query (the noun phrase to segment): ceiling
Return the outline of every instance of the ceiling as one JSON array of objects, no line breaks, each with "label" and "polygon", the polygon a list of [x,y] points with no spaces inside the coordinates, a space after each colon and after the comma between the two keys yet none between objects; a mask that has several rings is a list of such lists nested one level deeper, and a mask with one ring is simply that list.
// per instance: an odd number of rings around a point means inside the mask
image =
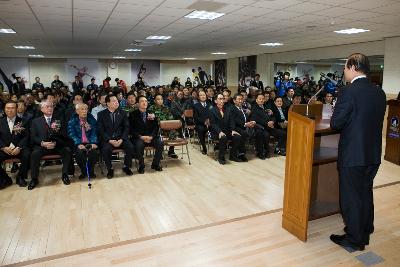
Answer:
[{"label": "ceiling", "polygon": [[[65,58],[69,57],[82,58],[110,58],[114,56],[125,56],[129,58],[180,59],[187,57],[208,60],[264,53],[271,53],[344,44],[381,40],[386,37],[400,36],[400,0],[267,0],[218,0],[213,2],[222,3],[215,12],[222,12],[226,15],[212,21],[187,19],[183,17],[194,10],[188,8],[199,0],[144,0],[140,1],[128,0],[0,0],[0,28],[13,28],[18,34],[0,34],[0,57],[25,57],[30,54],[42,54],[46,57]],[[139,53],[123,52],[127,48],[136,48],[131,43],[135,40],[142,40],[150,35],[172,35],[171,39],[161,45],[146,47]],[[363,28],[371,31],[353,35],[339,35],[332,31],[348,28]],[[15,50],[12,45],[34,45],[36,50]],[[285,45],[278,47],[267,47],[258,45],[266,42],[281,42]],[[228,55],[210,55],[218,51],[225,51]]]}]

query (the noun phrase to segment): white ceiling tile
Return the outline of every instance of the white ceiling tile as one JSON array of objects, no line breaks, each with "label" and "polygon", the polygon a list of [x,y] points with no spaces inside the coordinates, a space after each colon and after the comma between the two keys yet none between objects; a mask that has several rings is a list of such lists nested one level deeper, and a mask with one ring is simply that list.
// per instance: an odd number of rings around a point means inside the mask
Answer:
[{"label": "white ceiling tile", "polygon": [[154,9],[154,6],[142,4],[133,4],[123,3],[119,3],[116,8],[115,8],[113,13],[115,14],[124,13],[142,14],[146,14],[148,13]]},{"label": "white ceiling tile", "polygon": [[267,8],[275,10],[284,9],[288,8],[287,7],[296,5],[300,4],[305,1],[303,0],[284,0],[286,1],[278,0],[271,0],[273,1],[267,0],[269,1],[258,1],[254,3],[251,4],[251,6],[261,8]]}]

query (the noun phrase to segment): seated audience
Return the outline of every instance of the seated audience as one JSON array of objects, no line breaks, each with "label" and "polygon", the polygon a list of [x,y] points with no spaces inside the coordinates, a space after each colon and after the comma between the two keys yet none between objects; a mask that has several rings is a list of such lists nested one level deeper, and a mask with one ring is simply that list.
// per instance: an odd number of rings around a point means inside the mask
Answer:
[{"label": "seated audience", "polygon": [[107,94],[105,93],[101,93],[98,99],[99,103],[96,107],[92,109],[91,113],[96,120],[97,120],[97,117],[98,113],[106,109],[107,109],[106,101],[105,101]]},{"label": "seated audience", "polygon": [[159,130],[158,121],[154,114],[150,114],[147,110],[148,104],[147,98],[143,96],[139,96],[138,101],[138,110],[133,111],[129,117],[130,130],[136,153],[136,157],[139,163],[138,171],[141,175],[145,172],[144,156],[144,152],[145,146],[152,146],[155,150],[153,161],[151,165],[151,168],[157,171],[162,171],[162,168],[160,164],[163,148],[163,143],[159,134]]},{"label": "seated audience", "polygon": [[209,108],[211,107],[207,102],[206,93],[203,91],[199,91],[199,102],[194,105],[194,117],[195,129],[198,135],[199,139],[202,149],[201,153],[205,155],[207,154],[207,150],[205,141],[209,126],[210,126],[209,115]]},{"label": "seated audience", "polygon": [[119,105],[117,97],[113,95],[108,95],[104,98],[108,108],[98,113],[98,117],[97,122],[100,140],[101,150],[101,154],[107,169],[107,178],[110,179],[114,177],[114,170],[112,167],[112,150],[115,148],[122,148],[125,154],[124,159],[124,165],[122,169],[125,174],[131,176],[133,173],[130,168],[132,167],[133,146],[129,139],[129,123],[127,115],[125,111],[119,109]]},{"label": "seated audience", "polygon": [[[73,140],[74,146],[74,152],[76,161],[78,165],[81,170],[81,174],[78,179],[82,179],[85,177],[95,178],[96,176],[94,170],[95,165],[98,160],[98,153],[97,146],[98,142],[97,131],[97,123],[93,116],[88,112],[88,106],[83,103],[78,103],[75,105],[76,113],[71,118],[68,123],[68,133],[69,137]],[[88,164],[88,167],[85,165]]]}]

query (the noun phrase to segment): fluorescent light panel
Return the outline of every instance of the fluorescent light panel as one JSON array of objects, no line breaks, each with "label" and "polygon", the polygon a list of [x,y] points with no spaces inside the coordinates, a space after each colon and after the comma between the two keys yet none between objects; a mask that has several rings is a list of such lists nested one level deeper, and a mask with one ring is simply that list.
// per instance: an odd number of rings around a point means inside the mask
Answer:
[{"label": "fluorescent light panel", "polygon": [[130,52],[139,52],[143,50],[141,49],[126,49],[123,51]]},{"label": "fluorescent light panel", "polygon": [[5,29],[0,29],[0,33],[17,33],[13,30],[11,29],[7,29],[3,28]]},{"label": "fluorescent light panel", "polygon": [[186,60],[194,60],[197,58],[191,57],[186,57],[182,59]]},{"label": "fluorescent light panel", "polygon": [[171,36],[149,36],[147,37],[146,38],[146,39],[153,40],[167,40],[171,38]]},{"label": "fluorescent light panel", "polygon": [[350,29],[346,29],[335,31],[334,31],[335,33],[344,34],[354,34],[366,32],[370,31],[371,30],[362,29],[352,28]]},{"label": "fluorescent light panel", "polygon": [[113,56],[114,59],[124,59],[127,57],[123,56]]},{"label": "fluorescent light panel", "polygon": [[13,46],[14,48],[19,49],[35,49],[35,47],[31,46]]},{"label": "fluorescent light panel", "polygon": [[283,44],[284,43],[275,42],[271,42],[269,43],[264,43],[259,45],[264,46],[272,46],[270,47],[278,46],[282,46]]},{"label": "fluorescent light panel", "polygon": [[220,17],[225,15],[225,13],[221,13],[204,11],[205,10],[199,11],[196,10],[185,16],[185,18],[194,19],[209,20],[213,20]]},{"label": "fluorescent light panel", "polygon": [[29,55],[29,57],[39,58],[43,58],[44,56],[45,55],[35,54],[31,54],[33,55]]},{"label": "fluorescent light panel", "polygon": [[224,55],[228,53],[225,52],[214,52],[210,54],[217,55]]}]

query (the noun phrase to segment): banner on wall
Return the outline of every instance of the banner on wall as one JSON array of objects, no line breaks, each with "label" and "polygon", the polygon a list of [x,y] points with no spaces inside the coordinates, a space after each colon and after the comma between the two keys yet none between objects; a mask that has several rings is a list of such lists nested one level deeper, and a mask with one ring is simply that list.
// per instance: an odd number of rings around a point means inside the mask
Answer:
[{"label": "banner on wall", "polygon": [[12,76],[14,73],[16,77],[20,77],[24,80],[26,84],[25,83],[26,88],[29,88],[29,81],[30,79],[29,74],[28,61],[27,59],[19,58],[0,58],[0,81],[3,85],[3,90],[5,91],[9,91],[8,87],[13,85],[11,84],[15,82],[15,80]]},{"label": "banner on wall", "polygon": [[90,83],[92,78],[95,78],[97,84],[101,84],[103,79],[100,75],[101,75],[101,67],[98,59],[68,59],[65,64],[65,66],[67,77],[67,81],[64,81],[64,83],[69,85],[70,88],[72,88],[72,84],[75,80],[75,76],[79,76],[83,83],[85,88]]},{"label": "banner on wall", "polygon": [[253,55],[255,56],[251,56],[239,57],[239,78],[238,85],[239,83],[239,88],[246,88],[250,86],[251,79],[252,80],[253,80],[256,73],[256,66],[257,56]]},{"label": "banner on wall", "polygon": [[307,76],[309,77],[313,76],[313,75],[315,71],[314,65],[310,64],[297,64],[297,73],[296,77],[300,77],[298,78],[302,79]]},{"label": "banner on wall", "polygon": [[133,85],[137,80],[139,76],[140,76],[145,84],[146,85],[151,86],[155,86],[160,85],[160,61],[158,60],[133,60],[131,64],[132,80]]},{"label": "banner on wall", "polygon": [[215,68],[214,79],[216,87],[217,86],[226,86],[227,76],[227,60],[225,59],[221,59],[223,60],[217,60],[214,62]]}]

